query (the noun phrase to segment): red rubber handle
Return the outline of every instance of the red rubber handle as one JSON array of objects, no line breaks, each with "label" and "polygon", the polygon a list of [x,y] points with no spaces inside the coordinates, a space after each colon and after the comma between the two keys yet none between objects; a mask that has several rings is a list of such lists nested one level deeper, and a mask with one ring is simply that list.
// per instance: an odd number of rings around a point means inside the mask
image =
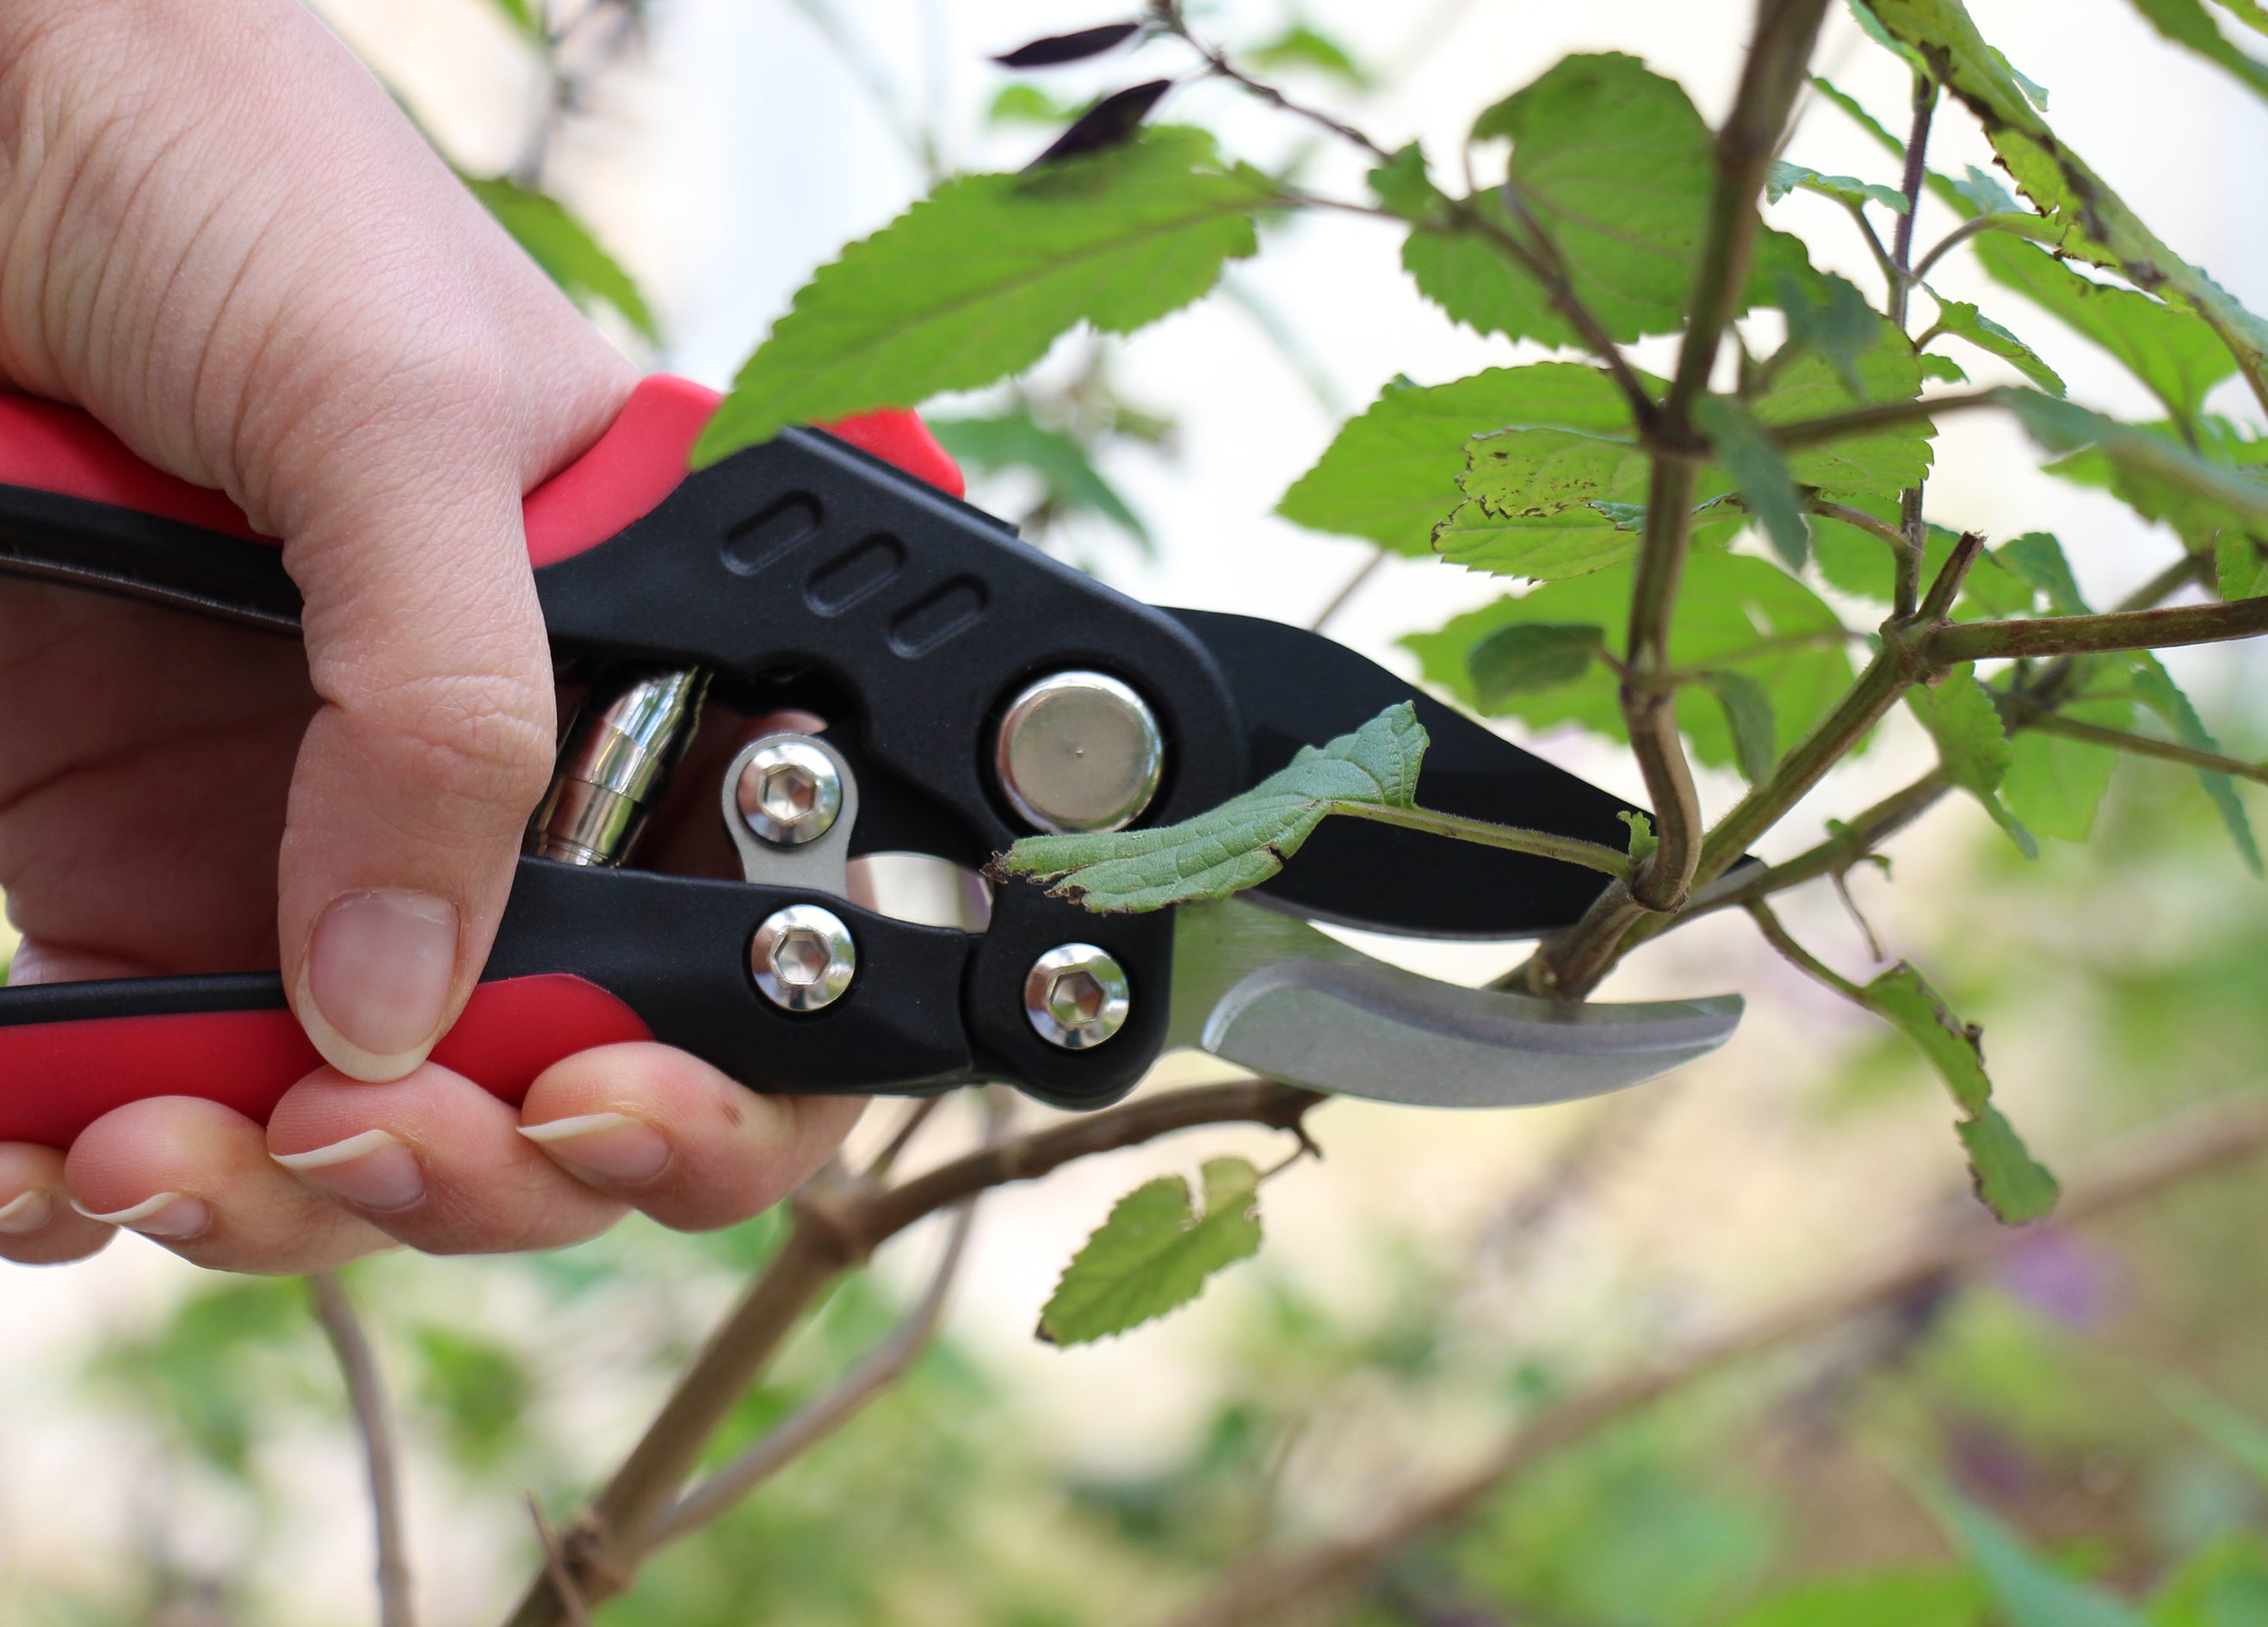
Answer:
[{"label": "red rubber handle", "polygon": [[[689,451],[722,398],[692,381],[658,374],[640,382],[609,429],[582,456],[527,495],[524,510],[531,563],[540,568],[594,548],[654,509],[686,476]],[[95,501],[245,539],[267,541],[223,494],[191,484],[144,463],[91,416],[77,409],[29,396],[0,394],[0,483]],[[883,409],[822,425],[831,433],[958,497],[966,491],[961,474],[915,412]]]},{"label": "red rubber handle", "polygon": [[[160,1095],[187,1095],[219,1102],[264,1123],[284,1092],[322,1064],[295,1019],[280,1003],[269,1008],[93,1017],[0,1026],[0,1142],[26,1142],[64,1150],[94,1120],[121,1105]],[[477,985],[462,1016],[434,1049],[431,1058],[516,1107],[538,1073],[566,1056],[599,1046],[652,1038],[650,1030],[627,1005],[592,983],[564,974],[509,978]]]}]

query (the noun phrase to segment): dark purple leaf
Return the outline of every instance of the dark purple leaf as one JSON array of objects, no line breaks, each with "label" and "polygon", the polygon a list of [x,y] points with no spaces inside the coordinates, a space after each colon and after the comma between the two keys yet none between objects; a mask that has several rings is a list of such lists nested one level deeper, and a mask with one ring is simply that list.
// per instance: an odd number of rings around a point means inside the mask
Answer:
[{"label": "dark purple leaf", "polygon": [[1037,39],[991,60],[998,65],[1012,70],[1042,68],[1088,59],[1112,50],[1137,34],[1143,26],[1138,22],[1126,22],[1097,26],[1066,34]]},{"label": "dark purple leaf", "polygon": [[1149,113],[1174,82],[1163,78],[1130,87],[1105,98],[1072,123],[1028,168],[1036,169],[1075,157],[1099,151],[1123,144],[1136,133]]}]

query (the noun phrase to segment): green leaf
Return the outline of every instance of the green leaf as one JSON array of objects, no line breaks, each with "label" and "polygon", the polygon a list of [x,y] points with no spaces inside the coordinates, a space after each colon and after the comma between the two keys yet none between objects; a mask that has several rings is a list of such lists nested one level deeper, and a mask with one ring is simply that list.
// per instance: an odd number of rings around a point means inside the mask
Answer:
[{"label": "green leaf", "polygon": [[1276,39],[1241,53],[1247,63],[1271,71],[1286,68],[1305,69],[1356,89],[1369,88],[1373,79],[1341,45],[1304,23],[1295,23]]},{"label": "green leaf", "polygon": [[1788,327],[1787,343],[1797,351],[1815,354],[1830,364],[1851,396],[1864,397],[1867,387],[1858,370],[1859,360],[1881,340],[1881,320],[1859,290],[1841,276],[1828,275],[1822,279],[1827,298],[1815,306],[1790,277],[1783,277],[1776,292]]},{"label": "green leaf", "polygon": [[1936,327],[2012,364],[2030,381],[2058,398],[2066,393],[2062,378],[2009,329],[1983,315],[1976,305],[1947,299],[1933,289],[1926,289],[1938,306]]},{"label": "green leaf", "polygon": [[1710,438],[1715,460],[1733,480],[1749,512],[1758,519],[1772,548],[1791,571],[1800,571],[1808,556],[1809,539],[1803,510],[1786,460],[1742,403],[1731,397],[1705,396],[1693,406],[1694,423]]},{"label": "green leaf", "polygon": [[1367,175],[1370,186],[1384,208],[1402,219],[1420,223],[1433,218],[1446,205],[1446,197],[1431,180],[1421,147],[1414,141],[1399,150],[1384,163],[1373,168]]},{"label": "green leaf", "polygon": [[747,363],[694,450],[704,465],[793,423],[883,407],[914,405],[942,392],[978,387],[1035,364],[1062,334],[1083,321],[1103,332],[1128,334],[1203,297],[1215,283],[1225,262],[1255,252],[1254,215],[1275,202],[1275,184],[1248,166],[1223,167],[1206,133],[1161,126],[1110,151],[1065,161],[1035,174],[958,177],[818,271]]},{"label": "green leaf", "polygon": [[989,126],[1035,125],[1056,128],[1069,123],[1082,111],[1079,107],[1057,99],[1038,86],[1024,80],[1004,85],[988,107],[984,118]]},{"label": "green leaf", "polygon": [[1995,280],[2023,295],[2116,357],[2180,419],[2190,420],[2200,411],[2206,394],[2235,370],[2234,359],[2210,327],[2198,316],[2135,291],[2114,287],[2084,276],[2047,251],[2009,235],[1988,234],[1977,239],[1974,247],[1979,263]]},{"label": "green leaf", "polygon": [[[2011,761],[1999,792],[2011,814],[2026,828],[2039,836],[2075,843],[2089,839],[2099,806],[2117,768],[2119,754],[2112,748],[2034,728],[2020,729],[2010,737]],[[2062,716],[2110,728],[2130,729],[2133,720],[2133,703],[2117,698],[2068,703],[2058,709]]]},{"label": "green leaf", "polygon": [[1778,760],[1776,728],[1769,691],[1756,679],[1744,673],[1727,670],[1704,674],[1701,681],[1715,695],[1723,710],[1733,740],[1736,762],[1742,777],[1752,784],[1760,784],[1768,780]]},{"label": "green leaf", "polygon": [[2232,600],[2268,594],[2268,551],[2257,538],[2231,530],[2217,537],[2213,544],[2216,583],[2223,600]]},{"label": "green leaf", "polygon": [[[1822,76],[1814,75],[1811,78],[1812,86],[1872,136],[1893,157],[1903,162],[1904,156],[1904,143],[1870,113],[1858,100]],[[1881,26],[1868,12],[1862,26],[1871,22],[1876,28]],[[1851,9],[1857,14],[1860,8],[1854,6]]]},{"label": "green leaf", "polygon": [[2085,615],[2092,613],[2058,539],[2049,533],[2035,532],[2017,536],[1993,552],[1997,562],[2033,587],[2044,599],[2050,615]]},{"label": "green leaf", "polygon": [[2252,1532],[2230,1531],[2183,1558],[2161,1585],[2148,1604],[2150,1627],[2268,1627],[2268,1544]]},{"label": "green leaf", "polygon": [[1059,1346],[1084,1344],[1123,1332],[1196,1299],[1214,1273],[1257,1252],[1263,1240],[1256,1191],[1260,1174],[1241,1158],[1219,1158],[1202,1166],[1204,1206],[1201,1215],[1193,1209],[1189,1184],[1178,1175],[1149,1182],[1122,1198],[1068,1265],[1040,1317],[1039,1337]]},{"label": "green leaf", "polygon": [[[1628,405],[1614,386],[1597,368],[1575,363],[1545,363],[1520,368],[1497,368],[1439,386],[1419,387],[1397,379],[1364,413],[1345,423],[1315,466],[1293,484],[1277,505],[1278,513],[1310,529],[1364,537],[1401,554],[1424,556],[1432,551],[1434,527],[1462,502],[1461,477],[1467,468],[1466,444],[1472,437],[1511,424],[1551,425],[1606,436],[1629,431]],[[1603,516],[1575,516],[1565,520],[1613,530]]]},{"label": "green leaf", "polygon": [[2120,423],[2074,403],[2012,387],[1996,392],[1996,400],[2014,413],[2036,443],[2050,453],[2070,453],[2088,446],[2138,490],[2157,494],[2156,501],[2198,502],[2235,526],[2268,526],[2268,483],[2206,460],[2169,435],[2154,432],[2150,426]]},{"label": "green leaf", "polygon": [[1927,62],[1908,45],[1891,35],[1870,9],[1866,0],[1845,0],[1845,9],[1868,39],[1904,63],[1911,72],[1926,77],[1930,71]]},{"label": "green leaf", "polygon": [[2053,1175],[2034,1159],[2012,1125],[1997,1108],[1987,1106],[1974,1117],[1959,1123],[1955,1129],[1967,1153],[1978,1197],[2006,1224],[2018,1225],[2045,1217],[2055,1208],[2060,1189]]},{"label": "green leaf", "polygon": [[[1771,698],[1778,728],[1777,752],[1785,755],[1841,697],[1853,674],[1839,618],[1814,592],[1769,560],[1709,549],[1690,556],[1671,629],[1668,659],[1681,671],[1738,669],[1760,681]],[[1419,657],[1425,679],[1470,707],[1477,705],[1467,658],[1475,644],[1500,628],[1522,623],[1595,625],[1607,629],[1609,648],[1621,657],[1630,615],[1633,567],[1628,562],[1592,574],[1552,582],[1455,618],[1434,632],[1412,635],[1401,642]],[[1613,671],[1598,665],[1574,682],[1512,696],[1503,703],[1504,712],[1539,730],[1572,723],[1615,742],[1627,741]],[[1733,768],[1738,760],[1727,719],[1714,696],[1690,685],[1677,692],[1675,717],[1698,762]]]},{"label": "green leaf", "polygon": [[1918,686],[1907,692],[1907,704],[1936,741],[1941,764],[1951,780],[1975,797],[2029,859],[2039,857],[2036,843],[2001,802],[1998,793],[2013,758],[2004,725],[1988,694],[1975,678],[1970,665],[1951,667],[1934,686]]},{"label": "green leaf", "polygon": [[1651,462],[1631,441],[1559,428],[1538,427],[1497,431],[1468,442],[1469,469],[1458,482],[1467,499],[1435,528],[1433,545],[1447,559],[1472,569],[1540,580],[1584,574],[1631,556],[1637,542],[1599,503],[1631,504],[1646,493]]},{"label": "green leaf", "polygon": [[634,281],[580,221],[556,200],[502,178],[486,179],[460,174],[464,184],[546,274],[579,306],[602,305],[613,308],[645,339],[659,343],[659,333],[654,317]]},{"label": "green leaf", "polygon": [[1481,711],[1496,713],[1512,696],[1573,681],[1586,674],[1604,647],[1604,629],[1599,626],[1519,623],[1499,629],[1475,644],[1466,659],[1473,688]]},{"label": "green leaf", "polygon": [[1868,183],[1853,177],[1825,174],[1807,166],[1777,159],[1767,173],[1766,202],[1777,202],[1792,191],[1800,189],[1849,205],[1874,202],[1898,214],[1907,213],[1907,200],[1898,188],[1876,183]]},{"label": "green leaf", "polygon": [[2268,63],[2264,63],[2235,47],[2221,32],[2200,0],[2131,0],[2134,6],[2154,26],[2160,34],[2227,70],[2264,96],[2268,96]]},{"label": "green leaf", "polygon": [[1965,1574],[1886,1572],[1802,1582],[1749,1609],[1730,1623],[1730,1627],[1983,1627],[1984,1602],[1977,1582]]},{"label": "green leaf", "polygon": [[1977,214],[1992,215],[2024,213],[2023,206],[1992,173],[1970,164],[1965,167],[1965,179],[1952,183],[1971,204]]},{"label": "green leaf", "polygon": [[2268,326],[2205,273],[2176,255],[2043,120],[2005,62],[1985,44],[1960,0],[1873,0],[1874,11],[1895,36],[1923,50],[1935,66],[1941,83],[1970,107],[2021,190],[2061,228],[2060,248],[2103,266],[2117,268],[2133,283],[2193,310],[2213,328],[2260,388],[2268,363]]},{"label": "green leaf", "polygon": [[2268,34],[2268,6],[2264,6],[2259,0],[2217,0],[2218,4],[2239,21],[2262,33]]},{"label": "green leaf", "polygon": [[2051,1211],[2059,1193],[2054,1177],[2036,1161],[2005,1117],[1992,1105],[1992,1086],[1984,1067],[1979,1031],[1955,1018],[1933,987],[1910,965],[1902,961],[1864,987],[1859,998],[1919,1049],[1945,1083],[1963,1116],[1956,1127],[1968,1154],[1977,1195],[2003,1223],[2015,1226],[2042,1218]]},{"label": "green leaf", "polygon": [[427,1325],[416,1331],[416,1349],[421,1363],[419,1391],[426,1408],[441,1420],[449,1448],[460,1462],[477,1469],[495,1467],[518,1439],[520,1424],[535,1389],[532,1376],[518,1354],[507,1348],[441,1325]]},{"label": "green leaf", "polygon": [[1959,364],[1949,357],[1935,352],[1925,352],[1919,357],[1925,379],[1950,383],[1968,383],[1970,376]]},{"label": "green leaf", "polygon": [[[2220,748],[2190,701],[2153,653],[2138,651],[2129,655],[2137,697],[2170,729],[2181,743],[2195,749],[2218,753]],[[2247,867],[2257,876],[2263,875],[2262,857],[2245,808],[2233,781],[2228,775],[2210,770],[2198,770],[2198,779],[2214,806]]]},{"label": "green leaf", "polygon": [[1628,855],[1634,866],[1652,858],[1658,850],[1659,839],[1649,817],[1643,813],[1634,810],[1625,810],[1617,814],[1617,817],[1629,829]]},{"label": "green leaf", "polygon": [[1052,514],[1094,513],[1110,521],[1147,548],[1151,540],[1146,527],[1094,465],[1085,445],[1074,435],[1039,424],[1028,412],[1020,409],[984,417],[926,417],[926,423],[944,449],[959,462],[988,473],[1021,467],[1038,476],[1042,485],[1042,507]]},{"label": "green leaf", "polygon": [[1994,48],[1992,53],[1999,66],[2017,85],[2029,102],[2039,111],[2045,112],[2049,107],[2050,93],[2044,86],[2016,69],[2004,53]]},{"label": "green leaf", "polygon": [[[1475,203],[1506,232],[1528,240],[1538,232],[1557,251],[1575,294],[1614,340],[1627,342],[1682,325],[1714,177],[1710,131],[1679,85],[1648,70],[1637,58],[1613,53],[1567,56],[1529,85],[1484,112],[1472,129],[1476,143],[1506,136],[1513,143],[1506,180],[1519,210],[1507,210],[1491,192]],[[1549,303],[1543,285],[1512,259],[1472,234],[1420,229],[1406,240],[1403,259],[1422,291],[1453,318],[1480,331],[1565,346],[1578,337]]]},{"label": "green leaf", "polygon": [[1196,900],[1218,900],[1272,878],[1337,803],[1410,808],[1428,738],[1410,703],[1403,702],[1325,747],[1303,746],[1290,763],[1238,797],[1172,827],[1024,838],[992,863],[996,876],[1020,875],[1051,883],[1050,894],[1075,899],[1097,913],[1147,911]]},{"label": "green leaf", "polygon": [[[1905,336],[1884,319],[1875,316],[1874,345],[1858,353],[1853,367],[1859,387],[1854,391],[1834,364],[1817,355],[1805,355],[1778,369],[1769,389],[1752,404],[1756,418],[1767,426],[1830,415],[1865,404],[1911,400],[1920,393],[1921,363]],[[1845,502],[1870,497],[1895,500],[1904,488],[1922,482],[1931,467],[1933,425],[1926,421],[1794,453],[1786,460],[1795,483],[1817,488],[1828,497]]]},{"label": "green leaf", "polygon": [[1926,1491],[1925,1499],[1955,1541],[1965,1550],[2009,1627],[2145,1627],[2142,1619],[2124,1603],[2061,1572],[2027,1545],[2014,1531],[1948,1486],[1937,1485]]},{"label": "green leaf", "polygon": [[[2214,553],[2224,599],[2251,597],[2263,590],[2258,543],[2268,529],[2257,517],[2199,492],[2189,481],[2162,478],[2130,455],[2117,464],[2101,449],[2091,446],[2046,465],[2048,472],[2081,485],[2108,490],[2147,520],[2169,526],[2190,551]],[[2237,480],[2268,482],[2268,438],[2253,438],[2244,428],[2216,416],[2206,416],[2190,426],[2199,458]],[[2169,421],[2125,426],[2132,432],[2154,436],[2178,451],[2187,451],[2181,431]]]}]

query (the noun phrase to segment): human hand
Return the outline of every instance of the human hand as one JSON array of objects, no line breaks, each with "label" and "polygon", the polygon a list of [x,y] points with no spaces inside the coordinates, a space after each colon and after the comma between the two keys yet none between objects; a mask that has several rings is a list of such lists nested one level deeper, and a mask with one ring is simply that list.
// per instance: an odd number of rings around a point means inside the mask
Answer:
[{"label": "human hand", "polygon": [[265,1272],[315,1270],[397,1241],[442,1253],[558,1247],[596,1233],[632,1204],[674,1226],[725,1225],[772,1204],[827,1156],[858,1112],[855,1101],[756,1097],[687,1054],[644,1044],[582,1053],[546,1071],[517,1112],[425,1058],[476,981],[505,899],[522,827],[548,780],[556,738],[550,663],[524,549],[520,496],[598,437],[628,395],[633,375],[464,191],[375,83],[297,0],[18,0],[0,16],[0,369],[13,387],[84,406],[150,462],[228,494],[283,549],[305,599],[305,644],[34,583],[0,582],[0,662],[12,702],[0,735],[0,884],[24,938],[15,982],[279,968],[294,1011],[328,1065],[292,1089],[267,1125],[188,1097],[143,1101],[98,1120],[69,1151],[0,1144],[0,1257],[41,1263],[84,1257],[129,1225],[203,1265]]}]

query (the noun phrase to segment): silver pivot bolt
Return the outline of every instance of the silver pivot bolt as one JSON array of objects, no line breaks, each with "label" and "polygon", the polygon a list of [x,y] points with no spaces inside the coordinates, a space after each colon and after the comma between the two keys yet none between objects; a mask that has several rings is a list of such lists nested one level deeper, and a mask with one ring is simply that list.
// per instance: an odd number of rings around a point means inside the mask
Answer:
[{"label": "silver pivot bolt", "polygon": [[778,846],[798,846],[818,839],[833,828],[843,806],[842,780],[832,757],[806,739],[784,735],[760,742],[741,764],[735,790],[735,806],[748,829],[765,841]]},{"label": "silver pivot bolt", "polygon": [[1054,674],[1033,682],[1013,699],[1001,720],[995,744],[995,768],[1004,793],[1017,813],[1037,829],[1057,834],[1117,830],[1129,825],[1145,809],[1159,787],[1164,760],[1162,733],[1151,709],[1130,686],[1099,672],[1074,670]]},{"label": "silver pivot bolt", "polygon": [[829,1005],[846,991],[857,969],[857,952],[853,938],[842,920],[828,909],[814,905],[793,905],[775,912],[759,925],[750,945],[750,967],[756,986],[774,1005],[791,1012],[811,1012]]},{"label": "silver pivot bolt", "polygon": [[1041,1037],[1058,1048],[1071,1050],[1086,1049],[1107,1042],[1123,1027],[1130,1009],[1130,988],[1122,968],[1109,953],[1089,943],[1064,944],[1038,958],[1025,980],[1024,1002],[1028,1019]]}]

